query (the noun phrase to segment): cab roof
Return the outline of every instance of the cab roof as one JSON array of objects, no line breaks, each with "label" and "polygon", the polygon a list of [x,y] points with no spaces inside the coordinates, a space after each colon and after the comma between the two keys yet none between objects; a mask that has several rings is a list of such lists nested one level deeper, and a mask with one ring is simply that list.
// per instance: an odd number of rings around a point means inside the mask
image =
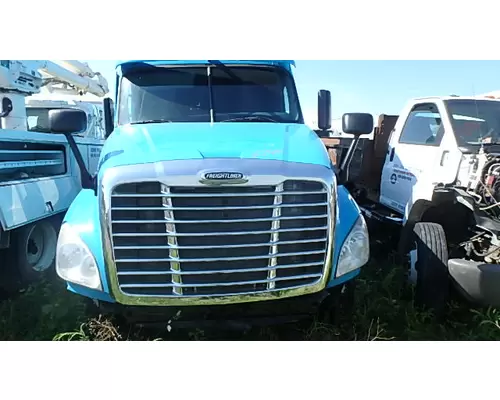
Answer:
[{"label": "cab roof", "polygon": [[[116,67],[117,71],[122,72],[126,71],[128,68],[138,64],[147,64],[155,66],[160,65],[197,65],[210,64],[212,60],[142,60],[131,60],[118,63]],[[295,67],[295,60],[215,60],[227,64],[257,65],[270,66],[278,66],[286,69],[291,72],[291,66]]]},{"label": "cab roof", "polygon": [[486,100],[492,101],[493,100],[499,101],[500,97],[496,97],[489,95],[467,96],[462,96],[451,95],[447,96],[432,96],[416,98],[412,99],[413,102],[436,101],[459,100],[473,100],[477,101]]}]

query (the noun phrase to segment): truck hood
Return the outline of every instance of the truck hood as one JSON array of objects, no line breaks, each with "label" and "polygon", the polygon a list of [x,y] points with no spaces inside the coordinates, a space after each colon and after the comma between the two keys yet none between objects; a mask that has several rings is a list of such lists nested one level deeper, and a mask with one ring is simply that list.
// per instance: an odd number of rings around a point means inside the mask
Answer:
[{"label": "truck hood", "polygon": [[178,160],[214,158],[232,158],[274,160],[330,166],[330,161],[327,151],[318,136],[307,125],[268,123],[168,123],[166,124],[128,125],[117,128],[105,143],[101,156],[99,170],[120,166]]}]

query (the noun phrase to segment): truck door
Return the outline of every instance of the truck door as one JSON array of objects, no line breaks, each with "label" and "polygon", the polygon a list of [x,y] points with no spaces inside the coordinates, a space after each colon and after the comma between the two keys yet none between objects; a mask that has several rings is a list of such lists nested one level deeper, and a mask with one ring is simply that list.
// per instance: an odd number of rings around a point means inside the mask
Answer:
[{"label": "truck door", "polygon": [[97,171],[97,169],[99,161],[102,148],[102,144],[91,144],[88,148],[88,167],[89,171],[93,176]]},{"label": "truck door", "polygon": [[380,202],[388,207],[401,213],[405,212],[406,205],[412,198],[413,189],[416,183],[426,179],[433,174],[439,175],[438,170],[442,153],[441,146],[444,134],[443,122],[438,106],[434,103],[421,103],[412,107],[406,119],[398,122],[391,137],[381,179]]}]

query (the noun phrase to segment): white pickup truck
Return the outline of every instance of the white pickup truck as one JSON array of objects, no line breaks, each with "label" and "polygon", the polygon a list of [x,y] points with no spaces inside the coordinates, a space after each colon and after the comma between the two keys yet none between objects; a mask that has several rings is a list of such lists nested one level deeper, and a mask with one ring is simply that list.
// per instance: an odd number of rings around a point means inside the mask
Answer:
[{"label": "white pickup truck", "polygon": [[[490,98],[449,96],[423,98],[410,100],[399,116],[381,115],[372,138],[359,140],[347,178],[351,193],[375,228],[381,222],[395,224],[399,249],[407,261],[410,281],[416,284],[416,303],[439,312],[445,311],[450,289],[453,285],[471,300],[488,305],[500,306],[500,100]],[[340,151],[345,143],[353,139],[341,139]],[[374,228],[370,236],[377,235]]]}]

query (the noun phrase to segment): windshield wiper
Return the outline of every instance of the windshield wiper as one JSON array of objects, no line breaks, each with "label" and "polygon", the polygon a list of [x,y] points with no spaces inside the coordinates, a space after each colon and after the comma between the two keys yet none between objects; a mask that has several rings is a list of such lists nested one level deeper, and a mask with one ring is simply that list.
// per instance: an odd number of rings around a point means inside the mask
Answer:
[{"label": "windshield wiper", "polygon": [[274,118],[266,116],[248,116],[244,117],[240,117],[226,120],[219,121],[222,122],[269,122],[278,123],[283,122]]},{"label": "windshield wiper", "polygon": [[173,121],[164,119],[152,119],[150,120],[138,121],[130,123],[130,125],[148,124],[151,123],[173,123]]}]

